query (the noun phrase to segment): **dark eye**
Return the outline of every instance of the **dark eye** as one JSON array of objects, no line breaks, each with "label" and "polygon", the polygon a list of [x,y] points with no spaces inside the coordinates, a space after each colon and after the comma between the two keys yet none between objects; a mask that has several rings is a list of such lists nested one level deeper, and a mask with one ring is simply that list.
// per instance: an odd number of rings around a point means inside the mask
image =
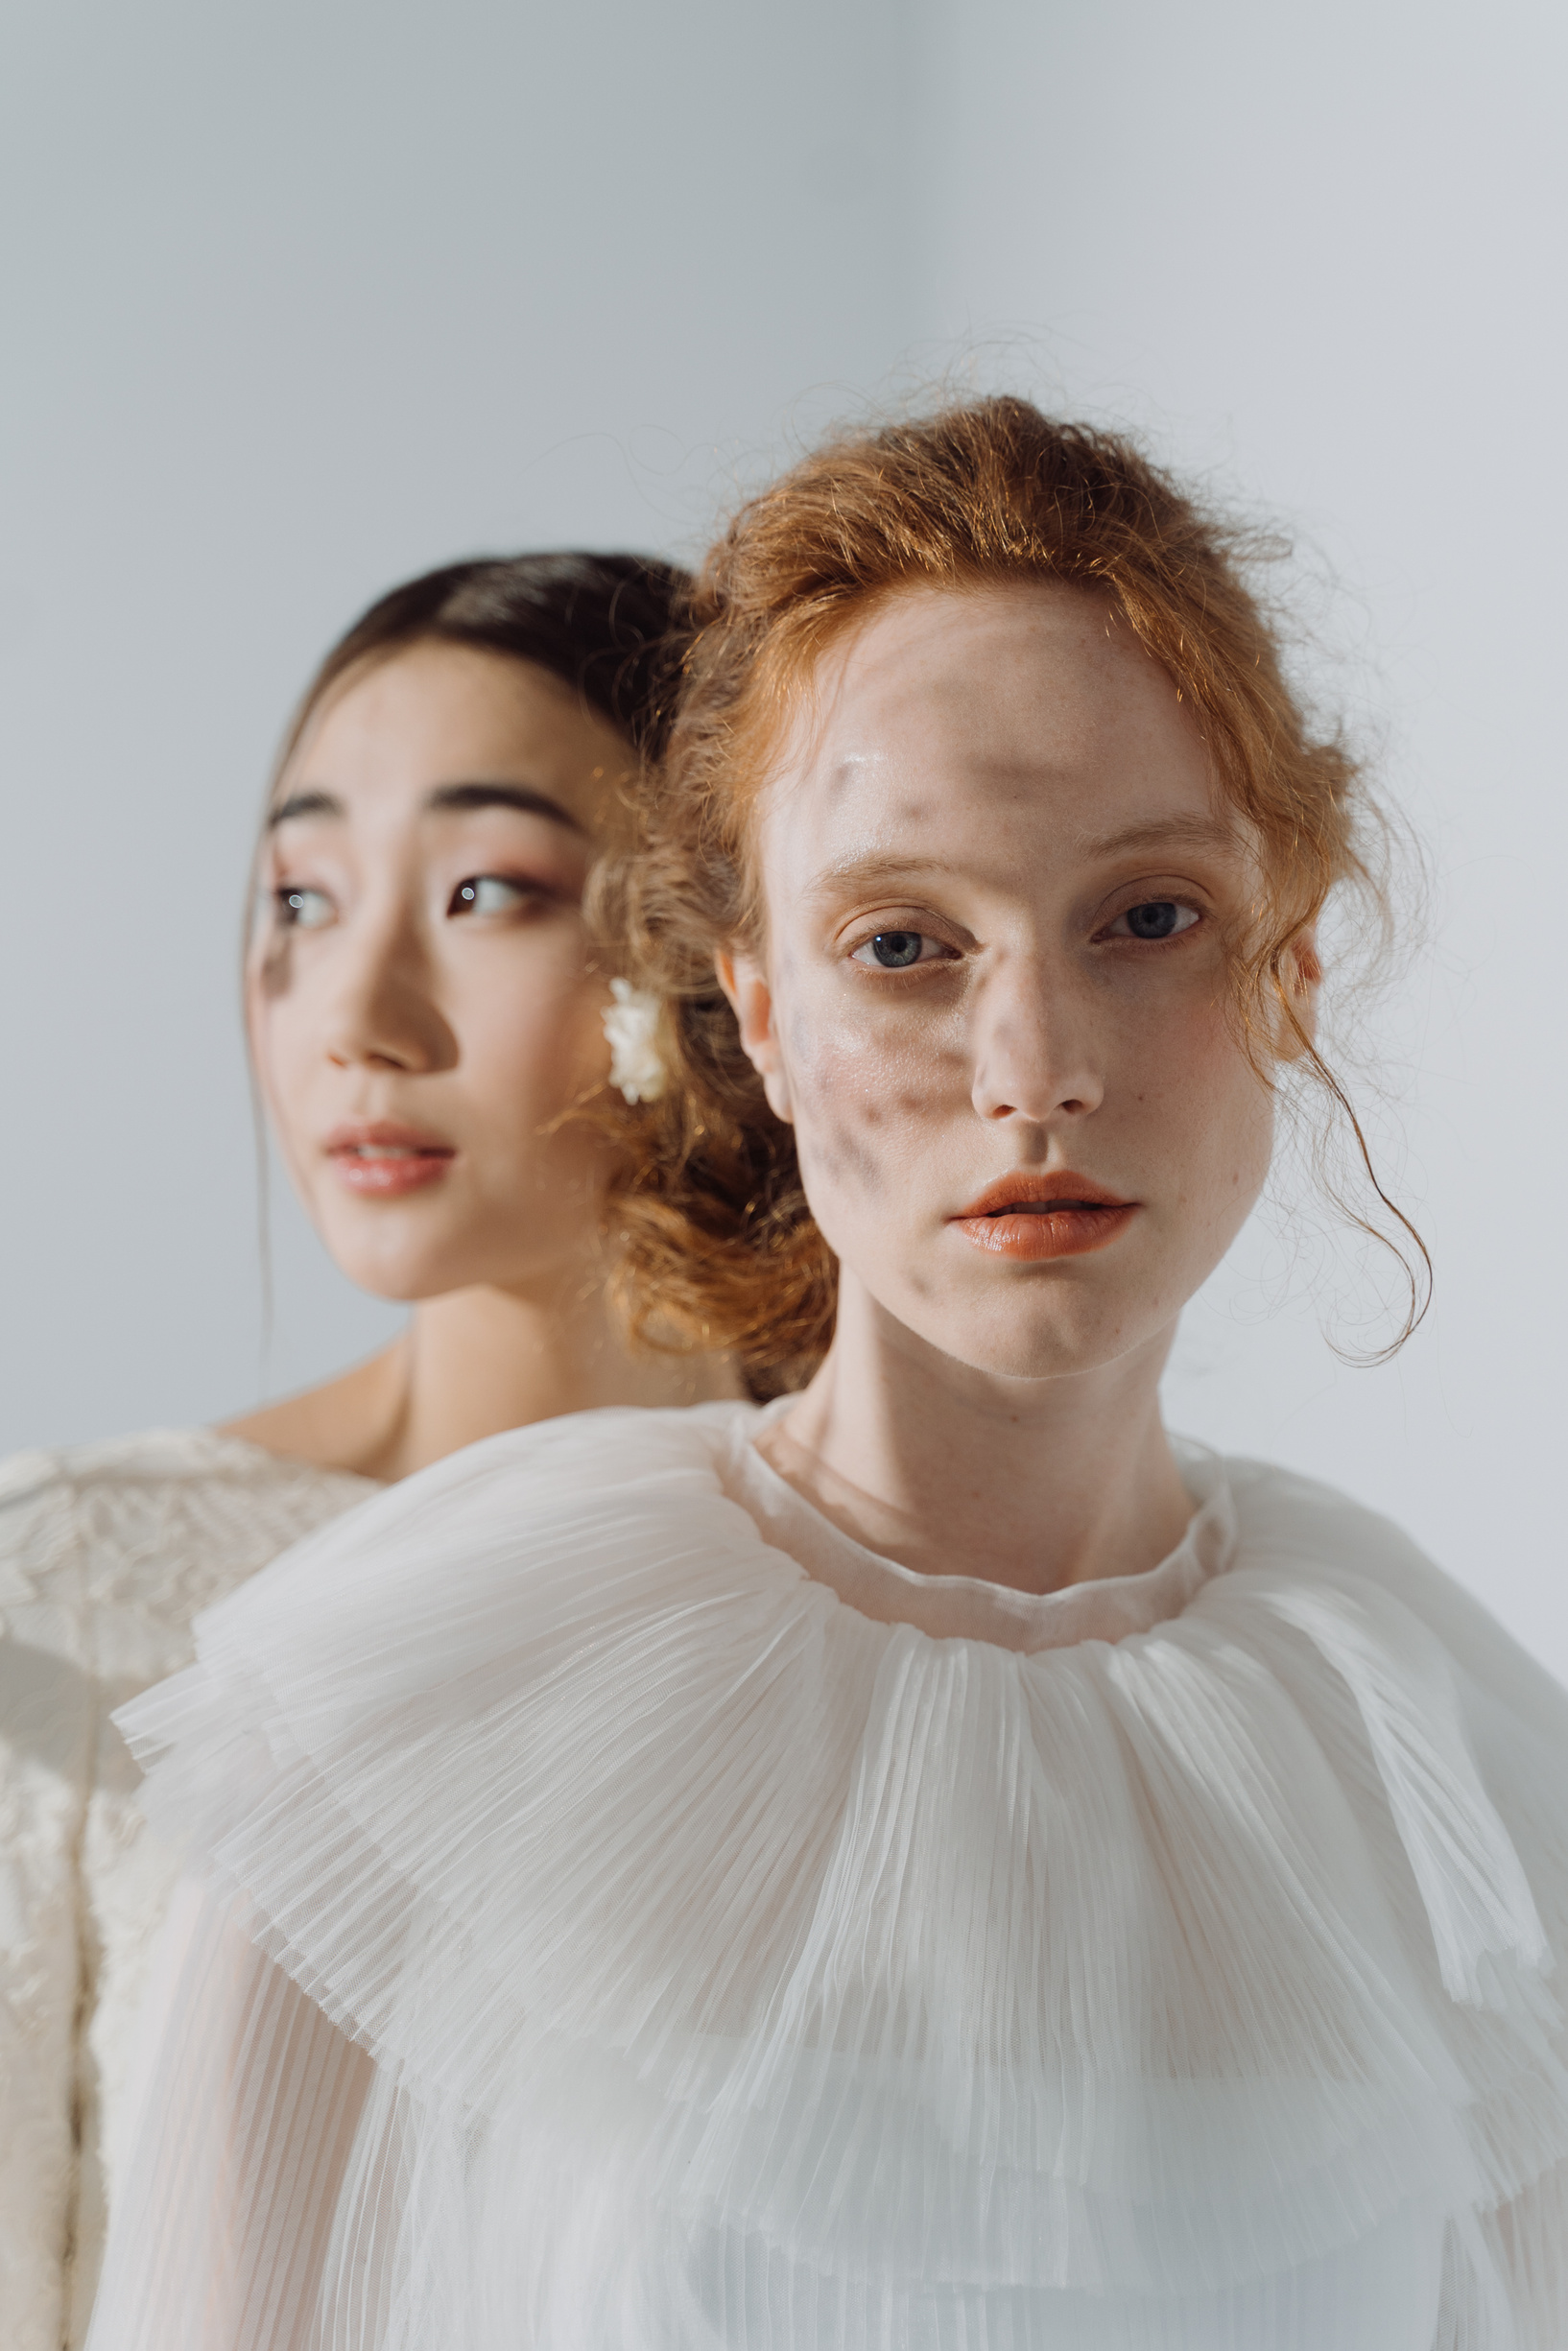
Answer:
[{"label": "dark eye", "polygon": [[285,927],[310,929],[322,927],[332,919],[332,904],[323,892],[311,889],[285,886],[273,892],[279,921]]},{"label": "dark eye", "polygon": [[854,950],[851,960],[888,969],[906,969],[930,957],[922,952],[930,949],[932,956],[939,951],[938,942],[915,931],[896,930],[877,934]]},{"label": "dark eye", "polygon": [[504,914],[521,903],[528,894],[521,885],[497,875],[478,875],[462,882],[454,892],[447,911],[449,915]]},{"label": "dark eye", "polygon": [[1191,928],[1200,919],[1197,910],[1168,900],[1157,900],[1138,904],[1125,910],[1109,927],[1110,934],[1129,937],[1146,941],[1157,941],[1170,938]]}]

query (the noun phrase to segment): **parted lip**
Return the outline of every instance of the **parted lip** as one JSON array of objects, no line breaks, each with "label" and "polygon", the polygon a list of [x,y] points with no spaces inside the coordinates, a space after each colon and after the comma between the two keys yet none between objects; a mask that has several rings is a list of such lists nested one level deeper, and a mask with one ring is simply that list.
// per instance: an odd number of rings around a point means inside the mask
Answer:
[{"label": "parted lip", "polygon": [[393,1150],[449,1157],[455,1155],[455,1146],[434,1132],[395,1121],[346,1122],[330,1131],[321,1148],[327,1156],[368,1150]]},{"label": "parted lip", "polygon": [[1065,1211],[1078,1207],[1124,1208],[1135,1205],[1096,1182],[1070,1170],[1047,1172],[1020,1171],[997,1178],[966,1206],[957,1212],[951,1222],[962,1222],[1044,1208],[1056,1208]]}]

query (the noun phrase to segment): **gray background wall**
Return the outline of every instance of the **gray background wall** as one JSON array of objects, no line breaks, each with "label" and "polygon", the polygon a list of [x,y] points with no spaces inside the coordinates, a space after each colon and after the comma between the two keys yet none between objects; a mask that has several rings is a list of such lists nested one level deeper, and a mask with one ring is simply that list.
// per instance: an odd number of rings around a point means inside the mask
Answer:
[{"label": "gray background wall", "polygon": [[1227,0],[963,0],[522,4],[211,6],[30,0],[7,17],[0,75],[0,218],[6,223],[4,518],[0,533],[0,1006],[7,1144],[0,1159],[0,1442],[15,1446],[216,1415],[314,1377],[378,1342],[396,1318],[340,1281],[285,1198],[273,1200],[275,1330],[264,1364],[252,1143],[233,984],[242,875],[267,759],[290,700],[326,639],[390,580],[461,552],[567,540],[692,551],[718,501],[831,416],[933,378],[1015,388],[1147,432],[1176,463],[1283,522],[1304,548],[1322,678],[1348,698],[1433,853],[1433,945],[1380,1017],[1392,1161],[1437,1258],[1438,1296],[1426,1329],[1388,1369],[1349,1370],[1323,1344],[1345,1277],[1291,1195],[1260,1221],[1191,1315],[1168,1386],[1177,1426],[1323,1474],[1393,1512],[1568,1674],[1559,1330],[1565,1306],[1563,966],[1568,919],[1562,658],[1568,479],[1561,413],[1568,29],[1543,0],[1317,0],[1311,11]]}]

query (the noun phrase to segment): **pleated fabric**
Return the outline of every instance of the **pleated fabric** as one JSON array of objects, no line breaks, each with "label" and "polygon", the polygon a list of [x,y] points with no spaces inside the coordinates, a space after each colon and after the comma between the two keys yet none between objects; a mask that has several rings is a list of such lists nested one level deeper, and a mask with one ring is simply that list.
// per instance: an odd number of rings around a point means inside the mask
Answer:
[{"label": "pleated fabric", "polygon": [[1253,1463],[1209,1473],[1235,1536],[1175,1616],[1121,1638],[1033,1649],[930,1632],[847,1605],[744,1508],[749,1407],[580,1415],[473,1447],[306,1542],[199,1624],[199,1664],[123,1713],[159,1826],[185,1839],[192,1870],[143,2096],[141,2155],[117,2222],[91,2351],[1543,2351],[1568,2343],[1568,2041],[1554,1961],[1568,1933],[1568,1698],[1390,1525],[1324,1489]]}]

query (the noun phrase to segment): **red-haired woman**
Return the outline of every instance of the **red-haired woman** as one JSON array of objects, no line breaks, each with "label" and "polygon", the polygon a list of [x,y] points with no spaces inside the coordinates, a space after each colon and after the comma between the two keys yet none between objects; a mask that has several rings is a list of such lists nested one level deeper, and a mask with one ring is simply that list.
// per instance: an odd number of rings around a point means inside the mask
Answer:
[{"label": "red-haired woman", "polygon": [[57,2351],[83,2341],[102,2250],[106,2202],[123,2171],[132,2028],[175,1864],[146,1834],[111,1705],[189,1662],[192,1619],[304,1534],[392,1481],[484,1435],[588,1405],[676,1402],[732,1390],[722,1366],[632,1354],[606,1307],[603,1199],[617,1158],[613,1116],[572,1117],[611,1069],[604,1016],[618,1028],[625,1082],[636,1093],[635,1007],[614,1007],[589,952],[580,903],[593,859],[624,823],[647,736],[658,726],[667,642],[682,575],[634,558],[564,553],[460,563],[405,584],[377,602],[329,654],[302,701],[268,803],[247,970],[247,1023],[271,1125],[302,1199],[341,1269],[369,1292],[413,1303],[406,1332],[367,1365],[224,1429],[163,1430],[12,1460],[0,1475],[0,2298],[5,2351]]},{"label": "red-haired woman", "polygon": [[777,1404],[586,1417],[482,1445],[302,1548],[206,1622],[196,1670],[130,1710],[157,1813],[190,1838],[194,1861],[144,2107],[145,2162],[116,2244],[97,2351],[1492,2351],[1568,2340],[1568,2044],[1552,1966],[1568,1940],[1568,1699],[1388,1523],[1296,1477],[1173,1443],[1156,1389],[1178,1312],[1233,1239],[1266,1178],[1281,1090],[1345,1109],[1318,1044],[1319,919],[1337,892],[1370,889],[1369,812],[1350,758],[1309,727],[1225,534],[1126,444],[996,400],[827,447],[744,510],[704,572],[682,706],[644,851],[606,895],[606,921],[661,1014],[670,1075],[615,1209],[632,1311],[811,1376]]}]

